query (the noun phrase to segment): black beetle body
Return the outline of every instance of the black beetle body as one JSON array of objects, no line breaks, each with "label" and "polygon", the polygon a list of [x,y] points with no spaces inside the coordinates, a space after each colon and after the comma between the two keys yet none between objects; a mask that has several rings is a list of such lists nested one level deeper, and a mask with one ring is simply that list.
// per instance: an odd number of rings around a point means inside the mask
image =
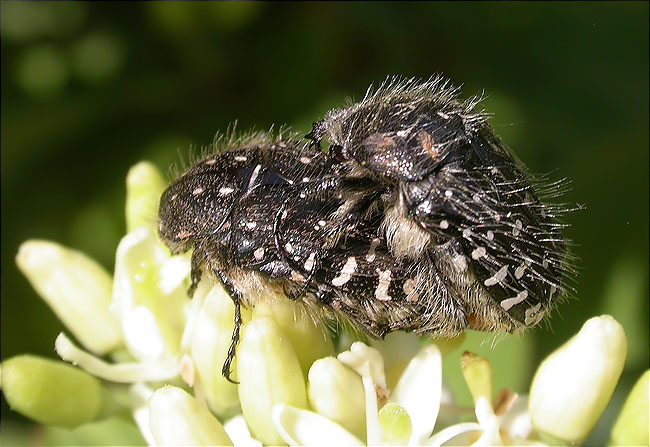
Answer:
[{"label": "black beetle body", "polygon": [[[472,112],[477,101],[458,102],[455,90],[438,78],[424,82],[392,79],[358,103],[328,113],[324,119],[316,123],[306,142],[260,134],[231,143],[186,171],[161,196],[158,233],[174,253],[192,249],[192,291],[204,269],[222,282],[235,304],[235,330],[223,373],[227,377],[239,335],[240,304],[250,305],[283,291],[289,298],[304,300],[316,314],[336,315],[378,339],[397,329],[440,337],[454,336],[468,329],[515,332],[538,324],[567,292],[574,269],[557,217],[567,211],[566,207],[545,203],[539,196],[559,193],[562,184],[543,185],[535,179],[495,135],[483,114]],[[319,149],[322,140],[330,144],[328,155]]]}]

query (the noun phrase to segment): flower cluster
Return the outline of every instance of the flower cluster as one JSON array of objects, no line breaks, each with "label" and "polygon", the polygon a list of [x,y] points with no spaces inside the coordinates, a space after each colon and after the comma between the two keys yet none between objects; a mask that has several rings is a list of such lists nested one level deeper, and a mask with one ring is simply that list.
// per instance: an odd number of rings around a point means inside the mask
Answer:
[{"label": "flower cluster", "polygon": [[[620,377],[628,346],[622,327],[610,316],[589,319],[577,335],[540,364],[527,397],[502,389],[493,400],[492,374],[489,361],[466,352],[462,357],[462,371],[475,403],[473,410],[456,406],[442,378],[442,357],[460,345],[462,339],[427,341],[408,334],[393,334],[385,341],[368,345],[342,333],[336,339],[299,304],[278,296],[243,312],[245,323],[232,374],[239,384],[228,382],[221,374],[233,327],[234,305],[221,286],[206,279],[201,282],[192,300],[187,295],[190,267],[189,256],[172,256],[157,238],[151,217],[165,184],[157,170],[145,162],[129,171],[126,212],[128,233],[118,246],[113,277],[87,256],[49,241],[28,241],[21,246],[16,260],[21,270],[82,347],[61,333],[55,341],[56,352],[68,363],[23,355],[2,362],[2,390],[12,408],[45,425],[74,427],[112,415],[129,413],[148,445],[445,445],[543,445],[550,442],[581,442],[586,438],[607,404]],[[647,415],[649,373],[645,374],[632,392],[612,433],[612,442],[647,443],[648,430]]]}]

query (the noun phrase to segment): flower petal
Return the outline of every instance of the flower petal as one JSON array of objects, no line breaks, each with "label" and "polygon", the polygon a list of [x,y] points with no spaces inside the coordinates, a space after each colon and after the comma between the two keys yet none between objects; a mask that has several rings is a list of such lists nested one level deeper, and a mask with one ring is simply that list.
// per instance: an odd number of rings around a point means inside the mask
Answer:
[{"label": "flower petal", "polygon": [[149,308],[139,305],[128,310],[123,316],[123,326],[125,341],[136,358],[143,359],[157,359],[165,352],[165,341],[155,318]]},{"label": "flower petal", "polygon": [[366,421],[367,443],[369,446],[378,445],[381,443],[382,435],[382,429],[378,419],[378,408],[377,401],[376,386],[370,375],[363,375],[362,380],[364,390],[366,406],[365,410]]},{"label": "flower petal", "polygon": [[[145,306],[151,313],[154,324],[158,326],[158,330],[146,332],[152,339],[140,344],[142,337],[128,337],[127,345],[132,355],[141,360],[153,360],[160,354],[159,343],[156,339],[160,333],[166,351],[173,355],[178,354],[190,300],[187,295],[184,284],[180,283],[173,291],[163,290],[160,286],[163,268],[170,260],[167,248],[163,246],[150,228],[139,227],[123,237],[117,249],[113,293],[111,308],[123,325],[123,330],[126,334],[134,328],[129,325],[129,314],[138,306]],[[148,346],[153,347],[152,351],[142,350]]]},{"label": "flower petal", "polygon": [[173,293],[178,287],[182,287],[185,281],[190,274],[191,268],[191,260],[186,256],[172,256],[160,266],[158,287],[163,294],[167,295]]},{"label": "flower petal", "polygon": [[438,447],[452,439],[462,434],[474,431],[479,431],[482,429],[479,423],[468,422],[466,423],[461,423],[450,426],[440,431],[423,443],[422,445],[433,446]]},{"label": "flower petal", "polygon": [[136,383],[130,387],[129,392],[132,398],[132,416],[141,434],[149,446],[157,446],[155,440],[150,428],[150,413],[148,405],[149,400],[153,394],[153,390],[142,383]]},{"label": "flower petal", "polygon": [[78,366],[93,375],[106,380],[121,383],[131,383],[145,381],[159,381],[172,379],[180,373],[180,367],[177,361],[168,357],[162,357],[156,361],[136,363],[126,363],[110,364],[78,348],[61,332],[55,342],[55,348],[57,353],[61,358]]},{"label": "flower petal", "polygon": [[225,422],[224,429],[229,437],[236,446],[258,447],[262,447],[262,443],[252,437],[243,415],[239,414]]},{"label": "flower petal", "polygon": [[354,342],[351,346],[349,351],[342,352],[337,357],[341,362],[349,366],[362,376],[367,375],[372,378],[373,382],[382,388],[386,388],[386,382],[384,370],[384,362],[381,353],[376,349],[368,346],[361,342]]},{"label": "flower petal", "polygon": [[419,445],[430,436],[434,428],[440,407],[442,387],[442,373],[441,354],[439,348],[434,343],[420,349],[418,353],[409,363],[398,383],[389,400],[398,404],[404,408],[410,417],[412,425],[412,434],[409,441],[409,445]]},{"label": "flower petal", "polygon": [[273,406],[272,415],[274,426],[285,442],[292,446],[320,446],[361,446],[365,444],[342,427],[334,422],[316,413],[298,408],[282,403],[278,403]]},{"label": "flower petal", "polygon": [[481,396],[477,398],[475,406],[475,411],[477,419],[483,431],[480,437],[472,446],[481,447],[499,446],[504,444],[503,443],[499,435],[499,422],[497,416],[495,415],[491,404],[486,397]]},{"label": "flower petal", "polygon": [[500,426],[502,431],[506,433],[509,438],[518,442],[522,441],[528,438],[535,432],[528,412],[528,396],[519,396],[507,413],[504,414],[501,418]]}]

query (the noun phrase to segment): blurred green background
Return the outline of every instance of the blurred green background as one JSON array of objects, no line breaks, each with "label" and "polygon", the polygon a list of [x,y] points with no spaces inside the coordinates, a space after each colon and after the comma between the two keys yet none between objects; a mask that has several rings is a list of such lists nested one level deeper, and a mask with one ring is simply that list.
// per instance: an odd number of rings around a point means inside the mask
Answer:
[{"label": "blurred green background", "polygon": [[[164,171],[191,147],[209,144],[217,131],[223,132],[236,119],[240,130],[286,124],[304,133],[327,109],[340,105],[346,96],[361,97],[370,83],[380,81],[388,74],[425,77],[440,72],[462,87],[464,97],[485,91],[484,107],[494,114],[491,124],[533,172],[553,172],[553,178],[570,177],[574,184],[565,201],[586,204],[586,210],[570,214],[567,235],[575,241],[581,267],[577,296],[554,316],[551,330],[542,327],[520,340],[475,348],[490,358],[497,372],[497,385],[516,384],[524,393],[537,363],[576,331],[588,317],[609,312],[625,326],[630,344],[626,369],[612,401],[589,443],[602,444],[629,388],[648,364],[648,3],[290,3],[91,3],[1,2],[2,253],[1,350],[3,360],[24,351],[53,357],[53,341],[62,326],[17,270],[13,259],[21,242],[30,238],[50,239],[84,251],[112,270],[114,251],[124,231],[125,176],[129,167],[142,159],[151,160]],[[10,411],[2,398],[2,425],[27,423]],[[448,362],[446,369],[453,372],[457,365]]]}]

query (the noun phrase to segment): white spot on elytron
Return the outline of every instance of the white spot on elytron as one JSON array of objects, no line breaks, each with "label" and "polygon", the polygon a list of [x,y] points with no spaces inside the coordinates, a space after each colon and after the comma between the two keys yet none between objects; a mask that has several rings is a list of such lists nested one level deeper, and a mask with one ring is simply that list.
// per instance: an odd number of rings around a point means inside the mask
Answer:
[{"label": "white spot on elytron", "polygon": [[293,247],[291,243],[286,243],[285,246],[286,251],[289,253],[293,253]]},{"label": "white spot on elytron", "polygon": [[404,137],[408,136],[409,132],[408,130],[401,130],[397,132],[397,135],[400,137]]},{"label": "white spot on elytron", "polygon": [[472,197],[475,202],[480,202],[481,200],[480,194],[476,193]]},{"label": "white spot on elytron", "polygon": [[229,187],[223,187],[219,189],[219,194],[223,196],[223,195],[227,195],[232,193],[233,191],[234,193],[234,189]]},{"label": "white spot on elytron", "polygon": [[390,285],[392,272],[388,269],[383,271],[377,268],[377,272],[379,277],[378,281],[378,285],[375,291],[375,296],[378,300],[383,301],[389,301],[393,298],[388,294],[388,289]]},{"label": "white spot on elytron", "polygon": [[306,196],[306,194],[304,193],[300,193],[300,198],[305,198]]},{"label": "white spot on elytron", "polygon": [[246,226],[249,229],[253,229],[257,227],[257,223],[255,222],[248,222],[247,221]]},{"label": "white spot on elytron", "polygon": [[487,251],[484,247],[478,247],[472,251],[471,256],[474,260],[477,260],[486,255]]},{"label": "white spot on elytron", "polygon": [[304,164],[310,164],[311,162],[311,158],[303,156],[304,157],[300,157],[299,161]]},{"label": "white spot on elytron", "polygon": [[494,233],[490,230],[488,230],[487,233],[487,238],[490,242],[491,241],[494,239]]},{"label": "white spot on elytron", "polygon": [[211,158],[213,159],[210,159],[206,161],[205,162],[206,165],[212,165],[216,163],[216,159],[215,158]]},{"label": "white spot on elytron", "polygon": [[287,182],[291,185],[295,184],[294,183],[294,181],[292,180],[287,180]]},{"label": "white spot on elytron", "polygon": [[513,228],[512,232],[515,237],[519,236],[520,233],[523,228],[523,224],[522,224],[521,220],[517,219],[515,224],[515,228]]},{"label": "white spot on elytron", "polygon": [[296,271],[292,270],[291,275],[291,279],[297,282],[302,282],[302,283],[306,282],[306,280],[304,276],[300,273]]},{"label": "white spot on elytron", "polygon": [[512,216],[512,212],[508,212],[506,216],[508,218],[510,218]]},{"label": "white spot on elytron", "polygon": [[506,299],[500,302],[500,306],[506,311],[507,311],[515,305],[519,304],[520,303],[526,299],[528,295],[528,291],[524,289],[524,291],[519,292],[516,297]]},{"label": "white spot on elytron", "polygon": [[253,254],[255,259],[259,261],[263,259],[265,251],[264,247],[259,247],[261,248],[256,249]]},{"label": "white spot on elytron", "polygon": [[380,243],[380,239],[378,238],[374,238],[371,242],[368,253],[367,253],[366,257],[366,261],[368,262],[372,262],[374,261],[376,257],[376,252],[375,254],[376,249]]},{"label": "white spot on elytron", "polygon": [[319,224],[322,228],[323,227],[326,225],[326,221],[322,220],[319,220],[318,222],[318,226]]},{"label": "white spot on elytron", "polygon": [[538,304],[525,310],[525,320],[524,322],[526,326],[532,326],[538,323],[541,319],[543,315],[542,312],[539,312],[541,308],[541,303]]},{"label": "white spot on elytron", "polygon": [[281,216],[282,219],[286,219],[286,218],[288,214],[289,213],[285,210],[284,210]]},{"label": "white spot on elytron", "polygon": [[520,265],[520,266],[516,268],[514,274],[516,279],[520,279],[522,278],[524,274],[525,267],[524,265]]},{"label": "white spot on elytron", "polygon": [[449,226],[449,222],[446,220],[442,220],[440,223],[440,228],[443,229],[447,229]]},{"label": "white spot on elytron", "polygon": [[485,286],[492,286],[502,281],[506,278],[508,270],[508,265],[504,265],[500,270],[495,273],[495,275],[485,280],[484,283]]},{"label": "white spot on elytron", "polygon": [[293,257],[293,259],[295,262],[299,262],[301,260],[300,256],[297,255]]},{"label": "white spot on elytron", "polygon": [[247,161],[247,157],[245,156],[236,156],[235,155],[234,160],[238,162],[243,162]]},{"label": "white spot on elytron", "polygon": [[171,196],[170,200],[175,200],[178,196],[179,195],[175,194]]},{"label": "white spot on elytron", "polygon": [[332,285],[339,287],[345,284],[351,279],[352,275],[356,270],[357,266],[356,258],[352,256],[347,258],[347,261],[340,271],[340,275],[336,277],[332,280]]},{"label": "white spot on elytron", "polygon": [[307,260],[304,264],[304,266],[305,270],[310,271],[311,271],[314,265],[315,261],[315,257],[316,253],[314,252],[312,252],[309,256]]},{"label": "white spot on elytron", "polygon": [[463,255],[456,255],[452,260],[452,262],[457,271],[463,271],[467,269],[467,261],[465,256]]},{"label": "white spot on elytron", "polygon": [[309,182],[310,180],[310,178],[308,177],[304,177],[302,180],[303,183]]},{"label": "white spot on elytron", "polygon": [[256,165],[256,166],[251,174],[249,181],[249,185],[254,185],[257,178],[261,169],[261,165],[260,164]]},{"label": "white spot on elytron", "polygon": [[449,198],[453,196],[453,192],[450,190],[446,190],[445,192],[445,196]]},{"label": "white spot on elytron", "polygon": [[417,284],[417,280],[415,279],[409,279],[404,282],[403,286],[403,290],[404,292],[407,296],[407,301],[412,302],[414,302],[418,300],[419,296],[417,293],[414,293],[415,288]]},{"label": "white spot on elytron", "polygon": [[463,230],[462,234],[464,238],[469,239],[471,236],[472,232],[471,230],[466,228],[466,229]]}]

